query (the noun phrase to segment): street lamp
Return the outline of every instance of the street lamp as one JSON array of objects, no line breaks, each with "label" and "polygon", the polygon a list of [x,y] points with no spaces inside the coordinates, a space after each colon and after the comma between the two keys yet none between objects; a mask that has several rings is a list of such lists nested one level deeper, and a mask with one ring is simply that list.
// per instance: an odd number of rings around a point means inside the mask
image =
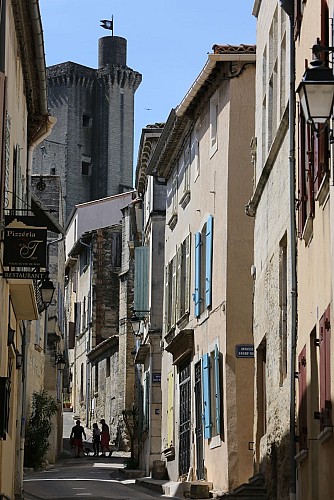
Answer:
[{"label": "street lamp", "polygon": [[63,355],[64,354],[58,354],[56,359],[56,363],[58,370],[62,371],[64,370],[66,365],[66,361]]},{"label": "street lamp", "polygon": [[141,319],[134,313],[130,321],[131,321],[132,328],[135,335],[138,335],[140,329]]},{"label": "street lamp", "polygon": [[47,307],[49,306],[52,300],[55,289],[53,282],[48,278],[46,278],[42,283],[40,287],[41,299],[44,305]]},{"label": "street lamp", "polygon": [[298,87],[296,92],[298,93],[304,116],[307,122],[312,124],[314,129],[318,134],[321,129],[314,124],[327,124],[331,116],[332,112],[334,96],[334,76],[331,68],[325,67],[323,61],[316,59],[310,63],[310,67],[306,69],[301,82]]}]

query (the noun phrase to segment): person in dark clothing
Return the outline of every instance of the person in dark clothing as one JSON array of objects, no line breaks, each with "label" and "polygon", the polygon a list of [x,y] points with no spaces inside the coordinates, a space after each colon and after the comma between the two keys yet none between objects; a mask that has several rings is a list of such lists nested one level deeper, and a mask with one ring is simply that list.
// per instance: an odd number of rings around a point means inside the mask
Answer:
[{"label": "person in dark clothing", "polygon": [[109,458],[112,454],[112,452],[109,445],[110,437],[109,430],[109,426],[106,424],[105,419],[101,419],[100,422],[102,424],[101,437],[101,444],[102,456],[105,456],[106,451],[109,451]]},{"label": "person in dark clothing", "polygon": [[99,428],[97,423],[94,423],[93,426],[93,444],[94,456],[99,456],[100,444],[101,440],[100,438],[101,432]]},{"label": "person in dark clothing", "polygon": [[72,429],[70,437],[70,440],[73,440],[73,445],[75,452],[75,458],[79,458],[80,457],[80,453],[83,447],[83,435],[86,440],[86,434],[84,429],[80,424],[80,420],[77,420],[75,425]]}]

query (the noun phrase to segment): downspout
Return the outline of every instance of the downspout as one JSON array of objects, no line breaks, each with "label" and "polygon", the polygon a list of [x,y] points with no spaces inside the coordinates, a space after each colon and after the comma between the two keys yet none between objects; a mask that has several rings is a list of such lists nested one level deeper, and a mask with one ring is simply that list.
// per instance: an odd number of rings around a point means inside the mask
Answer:
[{"label": "downspout", "polygon": [[291,341],[290,364],[290,500],[295,500],[296,496],[296,463],[295,459],[296,451],[296,418],[295,399],[296,395],[295,378],[297,332],[297,291],[296,260],[297,256],[296,247],[297,243],[296,232],[295,198],[296,194],[295,189],[295,131],[296,109],[295,80],[295,52],[294,29],[294,0],[281,0],[281,6],[289,17],[290,21],[290,84],[289,107],[289,209],[290,225],[289,229],[290,235],[290,254],[291,276]]},{"label": "downspout", "polygon": [[[92,242],[88,245],[81,240],[83,239],[79,239],[80,244],[88,248],[90,253],[90,278],[89,291],[90,299],[88,303],[88,337],[86,345],[87,355],[91,349],[91,317],[92,305],[91,307],[92,301],[92,269],[93,265],[92,258]],[[91,393],[90,369],[90,363],[86,362],[86,427],[89,427],[90,412],[91,404],[90,391]]]}]

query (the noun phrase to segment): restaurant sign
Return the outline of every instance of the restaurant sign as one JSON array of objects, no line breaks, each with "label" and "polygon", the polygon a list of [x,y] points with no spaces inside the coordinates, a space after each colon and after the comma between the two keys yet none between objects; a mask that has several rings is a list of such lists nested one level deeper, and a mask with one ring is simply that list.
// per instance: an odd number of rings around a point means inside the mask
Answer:
[{"label": "restaurant sign", "polygon": [[46,262],[47,228],[38,227],[38,223],[35,222],[36,217],[28,216],[21,216],[17,218],[7,217],[4,235],[4,259],[3,264],[5,267],[46,268]]}]

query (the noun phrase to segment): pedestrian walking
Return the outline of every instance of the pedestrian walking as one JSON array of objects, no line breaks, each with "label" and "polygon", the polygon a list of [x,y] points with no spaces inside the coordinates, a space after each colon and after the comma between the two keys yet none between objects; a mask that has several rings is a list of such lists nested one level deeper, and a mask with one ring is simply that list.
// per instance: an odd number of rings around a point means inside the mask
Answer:
[{"label": "pedestrian walking", "polygon": [[86,434],[84,429],[80,424],[80,420],[77,420],[75,425],[72,429],[70,436],[70,441],[72,441],[75,452],[75,458],[79,458],[80,457],[80,453],[83,448],[83,435],[86,440]]},{"label": "pedestrian walking", "polygon": [[101,419],[100,422],[102,426],[101,429],[101,444],[102,456],[106,456],[104,452],[109,451],[109,458],[112,454],[112,450],[111,452],[109,444],[110,439],[109,426],[106,424],[105,419]]},{"label": "pedestrian walking", "polygon": [[101,439],[101,432],[99,428],[97,423],[94,423],[93,426],[93,444],[94,456],[99,456],[100,447]]}]

